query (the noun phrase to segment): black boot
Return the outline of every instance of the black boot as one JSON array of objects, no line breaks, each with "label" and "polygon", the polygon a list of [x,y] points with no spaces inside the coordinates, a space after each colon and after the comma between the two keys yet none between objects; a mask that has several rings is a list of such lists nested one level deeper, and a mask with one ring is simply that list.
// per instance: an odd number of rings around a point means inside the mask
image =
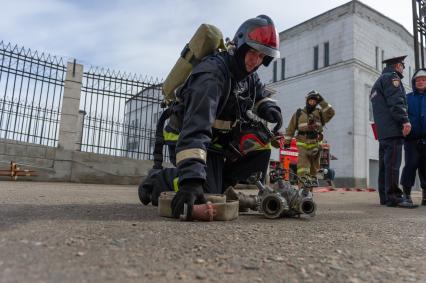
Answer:
[{"label": "black boot", "polygon": [[411,187],[409,187],[403,186],[403,191],[404,195],[409,196],[411,195]]},{"label": "black boot", "polygon": [[151,169],[146,177],[139,186],[138,189],[138,194],[139,198],[142,203],[142,204],[147,205],[152,201],[152,195],[154,187],[154,180],[153,176],[159,172],[161,171],[157,169]]},{"label": "black boot", "polygon": [[402,200],[399,204],[398,202],[398,207],[407,208],[413,208],[418,207],[418,205],[414,205],[412,200],[411,197],[411,187],[403,187],[403,195]]},{"label": "black boot", "polygon": [[147,178],[139,185],[138,190],[138,195],[140,200],[142,204],[147,205],[151,202],[151,196],[153,188],[152,183],[149,182],[148,178]]}]

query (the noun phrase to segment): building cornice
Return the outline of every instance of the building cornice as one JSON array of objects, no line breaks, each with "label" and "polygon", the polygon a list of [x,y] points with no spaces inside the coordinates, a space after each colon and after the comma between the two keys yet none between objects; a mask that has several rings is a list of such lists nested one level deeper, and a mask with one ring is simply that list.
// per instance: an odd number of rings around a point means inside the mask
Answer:
[{"label": "building cornice", "polygon": [[[362,61],[354,58],[345,61],[339,62],[317,70],[314,70],[297,75],[272,83],[267,84],[268,87],[275,88],[284,86],[291,83],[296,82],[303,79],[316,76],[322,73],[333,71],[344,68],[356,66],[356,67],[360,67],[365,70],[378,77],[381,75],[381,71],[379,71]],[[409,87],[408,85],[404,84],[404,87]]]},{"label": "building cornice", "polygon": [[343,17],[348,17],[355,14],[397,35],[411,46],[413,46],[413,36],[402,25],[367,5],[357,0],[353,0],[347,3],[330,10],[310,19],[286,30],[279,33],[280,40],[286,40],[299,35],[308,30],[313,30],[321,28],[321,26],[331,21],[337,20]]}]

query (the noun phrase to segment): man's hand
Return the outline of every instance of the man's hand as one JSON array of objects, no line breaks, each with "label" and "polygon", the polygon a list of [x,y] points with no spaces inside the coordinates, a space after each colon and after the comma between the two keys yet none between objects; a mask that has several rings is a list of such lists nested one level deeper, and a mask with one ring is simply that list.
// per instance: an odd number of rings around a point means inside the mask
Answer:
[{"label": "man's hand", "polygon": [[202,184],[199,180],[186,180],[181,184],[179,186],[179,190],[176,194],[171,203],[172,214],[175,218],[179,218],[184,212],[184,204],[187,204],[186,220],[192,220],[192,210],[194,204],[203,204],[207,202],[204,196]]},{"label": "man's hand", "polygon": [[403,125],[403,136],[406,137],[411,131],[411,123],[409,122],[405,123]]},{"label": "man's hand", "polygon": [[267,109],[266,110],[264,114],[264,119],[269,122],[272,123],[276,123],[275,127],[273,128],[273,132],[274,134],[278,133],[279,129],[282,127],[283,121],[281,112],[275,107],[271,107]]},{"label": "man's hand", "polygon": [[318,104],[322,102],[323,100],[324,102],[324,99],[318,92],[317,96],[317,100]]}]

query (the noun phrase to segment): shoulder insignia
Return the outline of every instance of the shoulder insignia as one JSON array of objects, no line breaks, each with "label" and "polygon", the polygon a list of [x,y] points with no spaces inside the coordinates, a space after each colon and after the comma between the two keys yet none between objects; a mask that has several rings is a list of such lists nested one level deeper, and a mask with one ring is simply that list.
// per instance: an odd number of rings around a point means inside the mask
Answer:
[{"label": "shoulder insignia", "polygon": [[392,83],[394,87],[399,87],[400,85],[400,79],[394,78],[393,80],[392,78]]}]

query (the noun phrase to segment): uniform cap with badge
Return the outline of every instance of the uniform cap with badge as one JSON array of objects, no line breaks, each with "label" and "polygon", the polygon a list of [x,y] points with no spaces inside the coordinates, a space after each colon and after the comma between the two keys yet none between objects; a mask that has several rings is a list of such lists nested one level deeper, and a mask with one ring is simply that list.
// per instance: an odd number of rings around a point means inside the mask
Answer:
[{"label": "uniform cap with badge", "polygon": [[402,56],[394,57],[383,60],[382,63],[387,65],[390,66],[388,65],[393,65],[399,63],[400,63],[404,64],[404,60],[407,56],[408,55],[404,55]]}]

